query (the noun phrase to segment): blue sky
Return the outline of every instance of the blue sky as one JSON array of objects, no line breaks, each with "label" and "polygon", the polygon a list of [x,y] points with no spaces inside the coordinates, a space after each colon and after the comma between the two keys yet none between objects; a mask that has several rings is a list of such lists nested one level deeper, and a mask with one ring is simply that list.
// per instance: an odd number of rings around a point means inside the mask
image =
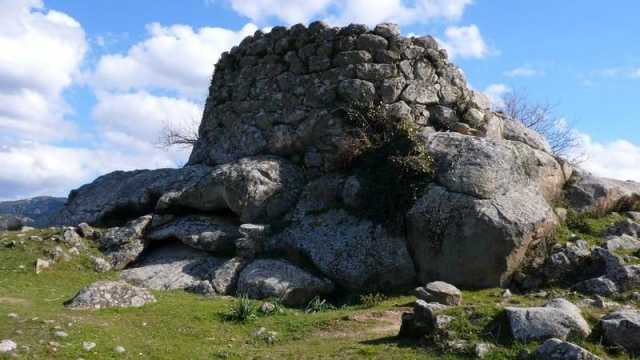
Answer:
[{"label": "blue sky", "polygon": [[374,25],[385,20],[400,23],[403,34],[431,34],[437,37],[466,75],[471,86],[496,97],[514,89],[526,92],[532,100],[556,103],[556,114],[568,120],[583,141],[579,151],[588,155],[583,167],[603,176],[640,180],[640,108],[636,106],[640,97],[640,46],[634,35],[640,34],[640,23],[635,19],[640,3],[628,0],[605,6],[599,1],[415,0],[326,0],[306,1],[284,0],[138,0],[134,1],[100,0],[0,0],[0,199],[11,199],[45,194],[60,195],[104,173],[118,169],[150,168],[180,166],[188,155],[188,149],[159,150],[155,143],[161,129],[168,125],[197,126],[211,73],[218,55],[257,29],[321,19],[335,25],[358,22]]}]

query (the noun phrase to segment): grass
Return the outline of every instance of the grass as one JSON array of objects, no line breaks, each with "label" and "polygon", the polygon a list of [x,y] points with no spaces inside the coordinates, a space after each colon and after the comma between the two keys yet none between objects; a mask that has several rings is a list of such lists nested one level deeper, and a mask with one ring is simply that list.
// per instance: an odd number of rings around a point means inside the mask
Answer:
[{"label": "grass", "polygon": [[563,244],[569,241],[573,235],[588,242],[590,246],[597,245],[602,245],[602,239],[605,231],[611,226],[625,219],[621,213],[614,212],[602,217],[597,217],[587,214],[577,214],[571,211],[568,216],[566,224],[559,226],[556,230],[556,242]]},{"label": "grass", "polygon": [[[118,278],[114,272],[100,274],[93,272],[87,253],[58,264],[36,276],[32,264],[50,248],[59,245],[54,242],[35,242],[27,240],[30,235],[50,236],[46,231],[34,231],[25,235],[17,233],[0,234],[0,339],[12,339],[18,343],[20,359],[165,359],[169,358],[208,359],[466,359],[470,354],[456,354],[443,347],[420,346],[413,340],[397,339],[400,317],[415,298],[411,296],[370,294],[352,303],[337,307],[317,298],[308,305],[313,310],[285,308],[275,301],[277,310],[267,315],[257,310],[263,302],[242,298],[221,297],[209,298],[178,291],[154,292],[158,301],[135,309],[109,309],[94,311],[74,311],[65,309],[62,304],[83,287],[95,281]],[[486,359],[514,359],[521,350],[533,351],[538,343],[523,344],[510,342],[504,328],[499,327],[503,306],[533,306],[543,303],[544,299],[514,294],[510,299],[502,299],[500,288],[476,291],[463,291],[464,305],[446,309],[446,314],[456,317],[450,327],[452,338],[466,340],[472,345],[477,342],[489,342],[495,346]],[[606,354],[595,338],[579,343],[596,353],[618,359],[629,359],[623,355]],[[82,343],[89,341],[98,345],[89,352],[83,350]],[[54,338],[54,332],[59,329],[68,333],[68,338]],[[599,315],[595,309],[586,316],[594,323]],[[117,355],[112,349],[122,345],[127,351]],[[8,318],[9,313],[19,314],[17,319]],[[49,342],[59,343],[54,352]],[[14,242],[16,246],[9,248],[4,245]]]},{"label": "grass", "polygon": [[[366,311],[357,305],[347,306],[328,311],[305,313],[305,309],[287,309],[268,316],[258,314],[253,321],[245,322],[224,320],[238,300],[227,297],[206,298],[181,291],[154,292],[158,301],[136,309],[110,309],[94,311],[74,311],[63,308],[63,302],[71,297],[81,288],[95,281],[118,278],[114,272],[99,274],[92,271],[89,256],[82,255],[67,262],[60,262],[36,276],[33,265],[36,259],[43,256],[46,249],[60,244],[46,242],[38,243],[27,240],[32,234],[47,238],[51,233],[37,230],[24,235],[15,232],[0,234],[0,339],[12,339],[18,343],[20,359],[164,359],[168,358],[209,359],[436,359],[436,355],[395,338],[398,329],[392,328],[385,332],[368,331],[387,324],[374,320],[354,321],[352,316],[371,311],[396,311],[398,319],[403,309],[397,305],[409,303],[413,297],[393,297]],[[253,334],[262,327],[277,334],[275,343],[271,344]],[[55,338],[53,334],[57,326],[70,335],[66,339]],[[86,341],[96,342],[97,346],[90,352],[83,350],[82,343]],[[112,349],[116,346],[123,346],[127,351],[123,354],[116,354]],[[48,344],[53,341],[61,344],[54,353]],[[262,302],[245,300],[257,308]],[[18,319],[9,319],[9,313],[18,314]],[[5,245],[14,241],[16,246],[8,249]]]}]

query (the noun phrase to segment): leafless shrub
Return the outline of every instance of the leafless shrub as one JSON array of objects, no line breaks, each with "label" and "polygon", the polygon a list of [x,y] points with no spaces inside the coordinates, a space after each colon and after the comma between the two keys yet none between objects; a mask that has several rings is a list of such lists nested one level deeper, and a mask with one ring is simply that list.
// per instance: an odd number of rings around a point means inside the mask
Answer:
[{"label": "leafless shrub", "polygon": [[177,123],[178,122],[168,123],[165,124],[158,138],[158,146],[167,149],[173,147],[189,148],[193,147],[199,138],[198,123],[194,118],[189,121]]},{"label": "leafless shrub", "polygon": [[520,91],[512,91],[503,96],[503,100],[504,104],[501,110],[504,114],[510,118],[520,122],[544,136],[550,144],[553,154],[570,162],[575,164],[584,161],[583,156],[577,152],[580,142],[576,132],[564,118],[559,117],[554,113],[555,105],[547,102],[538,103],[531,101],[525,92]]}]

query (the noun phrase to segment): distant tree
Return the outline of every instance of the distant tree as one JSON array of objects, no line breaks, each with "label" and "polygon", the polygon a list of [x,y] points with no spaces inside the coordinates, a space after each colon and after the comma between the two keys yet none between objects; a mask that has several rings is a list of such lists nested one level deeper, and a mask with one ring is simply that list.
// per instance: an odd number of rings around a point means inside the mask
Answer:
[{"label": "distant tree", "polygon": [[559,117],[554,114],[554,105],[547,102],[538,103],[532,102],[524,92],[520,91],[512,91],[503,96],[503,102],[504,104],[500,110],[507,116],[512,119],[520,122],[544,136],[550,144],[553,154],[574,163],[578,163],[582,161],[581,156],[577,155],[575,151],[579,145],[579,139],[576,133],[565,119]]},{"label": "distant tree", "polygon": [[161,131],[158,140],[158,145],[163,148],[167,149],[173,147],[192,148],[199,139],[198,122],[194,118],[189,121],[177,123],[166,123]]}]

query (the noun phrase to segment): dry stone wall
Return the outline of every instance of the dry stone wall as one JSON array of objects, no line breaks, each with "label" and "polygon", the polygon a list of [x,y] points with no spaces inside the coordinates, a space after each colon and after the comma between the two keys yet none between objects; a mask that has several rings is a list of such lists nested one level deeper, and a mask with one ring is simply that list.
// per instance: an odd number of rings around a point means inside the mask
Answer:
[{"label": "dry stone wall", "polygon": [[290,28],[276,27],[266,34],[260,31],[222,55],[215,68],[200,130],[200,138],[190,158],[190,164],[215,165],[258,154],[271,154],[285,157],[308,168],[331,170],[340,151],[344,135],[341,116],[335,111],[355,102],[382,102],[389,117],[410,119],[422,127],[473,133],[481,129],[489,103],[485,97],[468,89],[460,69],[447,61],[447,54],[431,36],[409,38],[401,36],[397,24],[380,24],[372,30],[363,25],[352,25],[342,28],[329,27],[321,22],[313,22],[308,28],[300,24]]}]

